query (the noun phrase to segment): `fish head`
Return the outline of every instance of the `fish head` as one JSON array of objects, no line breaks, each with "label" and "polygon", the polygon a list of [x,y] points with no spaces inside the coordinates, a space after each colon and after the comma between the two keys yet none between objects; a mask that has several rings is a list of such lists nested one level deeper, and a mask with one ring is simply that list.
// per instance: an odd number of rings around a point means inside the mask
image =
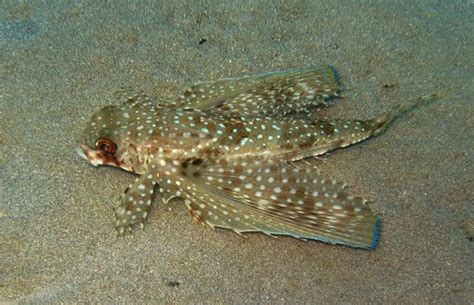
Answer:
[{"label": "fish head", "polygon": [[137,138],[132,135],[134,124],[131,113],[134,109],[125,105],[119,106],[108,106],[98,111],[93,115],[84,131],[80,144],[75,151],[84,159],[94,166],[103,165],[107,165],[121,168],[125,170],[139,173],[143,163],[138,156],[137,147],[141,144],[136,142]]}]

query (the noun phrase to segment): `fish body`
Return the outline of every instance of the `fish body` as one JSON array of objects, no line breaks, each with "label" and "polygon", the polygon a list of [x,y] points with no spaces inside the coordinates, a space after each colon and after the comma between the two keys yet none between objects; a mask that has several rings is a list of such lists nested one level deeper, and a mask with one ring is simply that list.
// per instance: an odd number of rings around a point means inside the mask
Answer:
[{"label": "fish body", "polygon": [[80,155],[94,165],[112,165],[140,175],[126,191],[115,211],[117,231],[122,234],[136,224],[144,225],[153,203],[152,196],[158,188],[164,203],[175,197],[182,198],[194,219],[207,226],[231,229],[238,233],[259,232],[274,235],[287,235],[303,239],[310,239],[368,249],[375,248],[379,240],[380,220],[370,209],[363,198],[349,194],[345,188],[345,184],[328,178],[315,167],[300,168],[291,162],[320,155],[337,148],[347,146],[382,133],[395,118],[432,97],[426,97],[397,107],[374,119],[364,120],[314,117],[320,107],[325,107],[329,100],[339,95],[339,76],[333,67],[323,66],[221,80],[193,85],[174,101],[156,102],[141,94],[127,92],[121,105],[107,107],[94,114],[86,130],[81,144],[77,150]]}]

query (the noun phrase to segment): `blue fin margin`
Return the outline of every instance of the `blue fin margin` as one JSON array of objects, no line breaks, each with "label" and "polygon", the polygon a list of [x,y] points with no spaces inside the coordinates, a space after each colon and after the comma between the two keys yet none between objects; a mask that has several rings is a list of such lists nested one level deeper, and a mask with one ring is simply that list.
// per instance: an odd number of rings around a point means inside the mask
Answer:
[{"label": "blue fin margin", "polygon": [[367,249],[371,250],[374,250],[378,245],[380,237],[382,222],[381,218],[377,218],[376,221],[374,228],[374,234],[370,247]]},{"label": "blue fin margin", "polygon": [[336,81],[339,85],[341,83],[340,79],[340,75],[338,71],[334,66],[330,65],[329,66],[332,70]]}]

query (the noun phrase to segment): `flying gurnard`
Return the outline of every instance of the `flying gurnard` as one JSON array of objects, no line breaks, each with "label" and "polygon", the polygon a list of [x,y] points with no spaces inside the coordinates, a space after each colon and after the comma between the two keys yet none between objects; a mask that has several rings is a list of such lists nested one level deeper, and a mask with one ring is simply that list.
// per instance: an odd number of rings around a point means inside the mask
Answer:
[{"label": "flying gurnard", "polygon": [[340,95],[340,82],[338,72],[332,66],[321,66],[198,83],[193,85],[175,100],[155,101],[140,93],[126,92],[120,105],[106,107],[95,113],[88,124],[77,153],[93,165],[111,165],[138,174],[134,183],[127,188],[115,210],[115,222],[118,233],[123,234],[138,224],[143,227],[152,207],[155,191],[159,191],[162,201],[166,202],[175,197],[182,198],[195,221],[208,226],[230,229],[238,233],[261,232],[271,235],[284,235],[368,249],[376,248],[379,238],[381,221],[370,209],[365,199],[347,193],[346,184],[329,178],[313,165],[295,165],[294,161],[321,155],[335,149],[348,146],[383,133],[395,118],[418,105],[435,98],[431,95],[399,105],[377,117],[365,120],[323,117],[318,110]]}]

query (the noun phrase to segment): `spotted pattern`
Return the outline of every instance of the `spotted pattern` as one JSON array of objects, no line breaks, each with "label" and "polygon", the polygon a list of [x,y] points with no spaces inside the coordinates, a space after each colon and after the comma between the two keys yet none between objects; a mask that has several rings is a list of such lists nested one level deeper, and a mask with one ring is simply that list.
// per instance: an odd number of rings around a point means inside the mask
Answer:
[{"label": "spotted pattern", "polygon": [[[212,160],[197,162],[191,161],[174,181],[179,182],[187,205],[196,221],[214,227],[228,228],[240,233],[254,231],[295,236],[302,238],[322,240],[334,243],[342,243],[356,247],[368,247],[374,238],[374,227],[377,220],[362,198],[352,196],[345,191],[345,184],[326,178],[318,169],[310,167],[300,168],[293,165],[265,160],[244,158],[231,160]],[[214,192],[206,192],[206,187],[214,188]]]},{"label": "spotted pattern", "polygon": [[156,183],[156,178],[151,174],[143,175],[135,179],[135,182],[127,188],[122,197],[120,205],[115,210],[116,227],[119,234],[123,234],[126,228],[131,230],[131,225],[135,224],[139,224],[143,227],[144,224],[152,206],[152,199]]},{"label": "spotted pattern", "polygon": [[262,115],[276,117],[283,117],[300,113],[307,114],[316,109],[327,105],[327,101],[338,96],[340,91],[339,77],[337,72],[332,66],[323,66],[290,70],[257,75],[252,75],[236,78],[227,78],[212,82],[197,83],[185,90],[183,94],[179,96],[176,102],[177,108],[202,109],[209,113],[237,114],[241,116],[251,116]]},{"label": "spotted pattern", "polygon": [[319,117],[314,120],[310,114],[339,94],[339,77],[333,68],[327,66],[221,80],[193,85],[174,101],[155,101],[142,93],[127,89],[121,90],[117,96],[121,101],[120,105],[106,107],[94,114],[88,126],[77,153],[94,165],[112,165],[140,175],[123,195],[119,206],[115,209],[116,227],[119,234],[123,234],[135,225],[144,225],[152,206],[155,188],[159,191],[164,203],[176,197],[182,198],[194,219],[198,222],[213,227],[227,228],[239,233],[252,231],[275,235],[287,235],[304,239],[311,239],[369,249],[376,247],[379,236],[379,220],[371,211],[364,200],[347,192],[344,184],[325,177],[317,168],[299,168],[288,162],[322,154],[334,149],[350,145],[384,132],[394,118],[435,97],[429,96],[398,106],[376,118],[367,120],[328,118]]}]

